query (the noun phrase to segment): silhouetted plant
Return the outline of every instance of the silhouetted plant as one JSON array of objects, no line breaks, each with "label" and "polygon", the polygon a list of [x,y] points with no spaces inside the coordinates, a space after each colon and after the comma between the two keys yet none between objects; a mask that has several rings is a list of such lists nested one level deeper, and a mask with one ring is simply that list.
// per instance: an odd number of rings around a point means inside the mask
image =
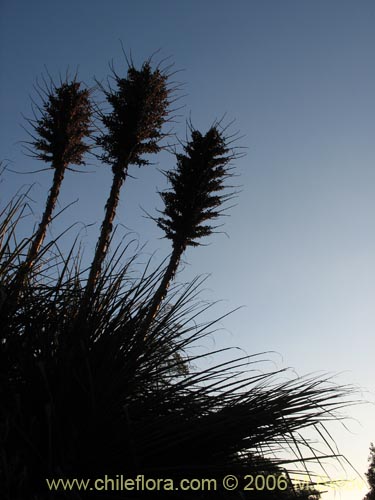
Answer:
[{"label": "silhouetted plant", "polygon": [[222,204],[233,196],[233,193],[222,194],[226,187],[225,181],[231,176],[229,164],[235,155],[228,145],[228,139],[219,129],[218,125],[213,125],[205,135],[197,130],[191,129],[191,140],[185,144],[183,154],[176,154],[177,164],[176,170],[164,172],[171,186],[171,190],[160,193],[165,205],[163,216],[156,219],[158,226],[164,231],[166,238],[172,240],[173,251],[161,282],[150,305],[144,327],[146,330],[165,296],[170,283],[177,271],[181,257],[188,246],[199,246],[201,238],[210,235],[216,228],[207,223],[219,217],[223,211]]},{"label": "silhouetted plant", "polygon": [[[165,272],[159,268],[149,274],[148,266],[138,278],[131,272],[137,258],[127,248],[114,251],[109,262],[103,263],[113,234],[112,227],[120,190],[130,164],[142,165],[148,162],[142,155],[157,151],[169,98],[165,74],[145,63],[140,71],[130,66],[127,79],[114,78],[119,89],[106,93],[114,112],[102,120],[108,131],[98,140],[104,151],[102,159],[112,166],[114,179],[98,244],[87,283],[79,252],[74,245],[66,257],[58,248],[36,246],[35,261],[43,254],[46,266],[34,266],[33,280],[22,280],[22,301],[18,301],[1,316],[0,363],[0,485],[4,500],[36,500],[65,497],[67,491],[49,492],[44,479],[99,478],[123,473],[131,479],[142,473],[147,478],[210,478],[218,480],[214,498],[254,499],[254,491],[227,492],[222,485],[223,476],[230,473],[242,481],[245,475],[270,474],[288,479],[286,491],[256,491],[258,500],[282,500],[318,498],[313,482],[301,490],[288,478],[300,465],[306,471],[326,458],[339,458],[329,445],[330,435],[325,433],[325,422],[334,419],[334,410],[348,403],[349,388],[333,386],[329,380],[297,377],[285,380],[285,370],[261,373],[255,370],[258,356],[248,356],[185,372],[178,369],[203,359],[204,355],[190,352],[197,342],[209,334],[215,322],[201,323],[198,315],[208,309],[198,303],[199,278],[182,290],[169,295],[168,307],[156,307],[153,313],[154,325],[142,336],[154,298],[165,293]],[[183,154],[177,156],[177,170],[167,175],[174,189],[162,195],[166,208],[157,222],[180,253],[168,276],[172,279],[183,251],[215,230],[208,222],[219,217],[221,203],[231,195],[222,194],[229,175],[228,165],[232,156],[226,139],[215,126],[205,136],[194,130]],[[9,293],[32,237],[16,241],[16,225],[22,219],[23,197],[10,203],[0,215],[0,283]],[[327,452],[319,452],[304,436],[304,430],[316,430],[328,446]],[[144,498],[145,491],[101,491],[100,498]],[[213,498],[210,491],[173,491],[172,497],[187,500]],[[79,499],[91,499],[96,492],[77,489],[68,493]],[[82,323],[77,320],[90,298],[90,313],[84,316],[85,338],[82,342]],[[52,157],[45,141],[39,144],[40,159]],[[166,491],[153,491],[149,496],[165,499]],[[207,357],[222,353],[226,349],[207,353]]]},{"label": "silhouetted plant", "polygon": [[136,69],[131,62],[129,66],[126,78],[122,78],[113,72],[116,88],[107,90],[103,89],[107,100],[111,107],[111,112],[107,115],[101,113],[101,120],[106,129],[97,140],[97,144],[104,150],[101,159],[112,167],[113,179],[110,194],[105,207],[105,215],[86,287],[85,297],[87,301],[93,291],[101,270],[104,259],[107,253],[121,188],[128,174],[128,166],[133,165],[143,166],[149,164],[149,160],[144,156],[160,152],[160,140],[166,135],[160,130],[167,119],[171,90],[167,84],[168,74],[159,68],[152,70],[150,60],[143,64],[140,70]]},{"label": "silhouetted plant", "polygon": [[[24,238],[21,242],[17,243],[16,234],[16,228],[25,216],[27,212],[27,200],[29,188],[26,192],[22,192],[13,197],[5,206],[0,209],[0,332],[4,335],[4,328],[6,328],[6,321],[3,325],[4,310],[10,305],[7,302],[10,295],[10,291],[20,287],[15,284],[14,277],[20,275],[20,270],[23,270],[24,258],[28,248],[32,242],[32,238]],[[22,280],[18,280],[20,285],[22,285]]]},{"label": "silhouetted plant", "polygon": [[89,89],[81,89],[81,84],[75,78],[71,81],[65,80],[58,86],[51,82],[50,87],[40,94],[43,98],[42,106],[37,106],[41,116],[29,121],[36,135],[30,143],[34,157],[51,164],[54,174],[53,180],[41,221],[28,251],[25,268],[29,269],[33,264],[44,241],[48,225],[51,221],[53,212],[55,208],[66,169],[71,165],[84,165],[84,155],[91,147],[83,141],[90,133],[91,107]]},{"label": "silhouetted plant", "polygon": [[[139,282],[130,279],[128,265],[119,273],[106,268],[101,278],[102,294],[97,290],[92,313],[87,317],[88,343],[81,344],[79,357],[74,354],[67,339],[79,336],[74,318],[80,306],[78,263],[65,263],[54,285],[25,283],[25,299],[14,314],[12,325],[19,344],[0,345],[10,361],[6,372],[1,364],[1,416],[0,431],[3,491],[6,499],[43,498],[47,493],[45,478],[102,477],[104,473],[114,477],[123,470],[129,478],[141,473],[148,478],[166,477],[175,479],[201,477],[216,478],[218,485],[225,474],[233,474],[240,478],[247,474],[282,474],[294,461],[280,456],[285,447],[296,447],[294,463],[320,461],[312,446],[310,458],[304,458],[300,450],[307,443],[300,435],[303,429],[315,427],[332,418],[331,410],[340,406],[346,391],[315,379],[298,379],[278,383],[275,378],[280,372],[259,374],[246,373],[257,361],[257,357],[246,357],[195,371],[185,376],[175,376],[169,347],[187,352],[191,345],[209,333],[209,325],[197,323],[199,310],[192,310],[192,301],[196,295],[198,282],[190,286],[168,311],[158,311],[157,325],[144,342],[138,335],[141,311],[158,277],[150,274]],[[257,492],[257,499],[295,498],[291,481],[286,492]],[[112,492],[102,498],[124,498],[125,491]],[[196,492],[174,494],[176,498],[197,498]],[[76,498],[91,498],[92,492],[75,491]],[[219,486],[216,493],[219,498],[233,498]],[[144,492],[129,492],[129,498],[143,498]],[[165,498],[165,492],[154,492],[153,497]],[[199,498],[210,498],[211,493],[199,492]],[[187,358],[192,362],[202,357],[191,355]],[[307,498],[307,492],[303,490],[297,498]]]}]

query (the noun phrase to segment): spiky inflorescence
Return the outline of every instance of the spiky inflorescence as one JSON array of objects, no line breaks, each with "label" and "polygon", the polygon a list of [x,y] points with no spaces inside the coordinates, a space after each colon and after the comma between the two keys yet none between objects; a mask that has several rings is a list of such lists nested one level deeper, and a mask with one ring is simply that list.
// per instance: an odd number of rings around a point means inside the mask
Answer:
[{"label": "spiky inflorescence", "polygon": [[185,154],[177,154],[177,167],[175,171],[164,172],[172,187],[171,191],[159,193],[164,201],[165,207],[163,212],[164,216],[156,219],[157,224],[165,233],[166,237],[173,241],[173,251],[170,257],[168,266],[149,306],[142,330],[145,335],[155,317],[156,313],[165,297],[170,284],[177,271],[181,257],[187,246],[199,246],[198,239],[211,234],[215,228],[203,223],[218,217],[222,211],[218,209],[224,201],[232,197],[234,193],[218,194],[226,188],[225,181],[231,174],[228,165],[234,155],[227,146],[228,139],[219,131],[217,126],[212,126],[204,136],[198,130],[192,130],[192,138],[184,147]]},{"label": "spiky inflorescence", "polygon": [[97,141],[104,151],[102,160],[111,165],[114,171],[118,168],[121,172],[130,164],[141,166],[150,163],[141,155],[156,153],[160,151],[159,140],[164,137],[161,128],[166,119],[168,107],[170,103],[169,96],[171,91],[167,86],[168,75],[159,69],[153,71],[148,60],[142,66],[139,71],[131,64],[128,69],[127,78],[121,78],[114,72],[114,77],[117,87],[116,91],[112,89],[105,91],[106,98],[112,108],[112,113],[102,116],[102,120],[107,130]]},{"label": "spiky inflorescence", "polygon": [[97,140],[97,144],[103,148],[101,159],[112,166],[113,178],[111,190],[105,208],[105,215],[85,291],[85,296],[80,315],[80,319],[84,316],[87,304],[100,274],[103,262],[108,251],[114,221],[119,200],[121,187],[126,178],[129,165],[134,164],[141,166],[150,163],[141,155],[155,153],[160,150],[159,141],[166,135],[160,131],[167,119],[169,102],[171,90],[167,85],[168,74],[158,69],[152,70],[149,59],[138,71],[131,63],[128,69],[127,78],[121,78],[113,71],[114,77],[118,89],[103,90],[113,110],[110,114],[100,116],[107,130]]},{"label": "spiky inflorescence", "polygon": [[38,136],[31,144],[38,159],[52,163],[52,166],[73,164],[77,165],[84,164],[83,155],[91,148],[82,140],[90,134],[91,105],[90,100],[90,90],[81,88],[81,83],[74,80],[70,82],[65,81],[58,88],[55,84],[46,93],[47,97],[42,105],[42,117],[31,123]]},{"label": "spiky inflorescence", "polygon": [[217,194],[225,189],[225,181],[230,175],[228,164],[233,157],[228,147],[226,139],[216,126],[212,126],[204,136],[198,130],[193,130],[191,140],[184,147],[185,154],[177,154],[177,167],[175,171],[165,172],[166,176],[172,186],[172,190],[160,193],[165,205],[163,212],[164,216],[157,219],[157,224],[165,233],[166,237],[172,240],[174,247],[181,247],[183,251],[188,245],[193,246],[199,245],[198,238],[212,234],[214,226],[203,224],[207,221],[217,218],[222,210],[217,210],[224,201],[229,199],[232,195]]}]

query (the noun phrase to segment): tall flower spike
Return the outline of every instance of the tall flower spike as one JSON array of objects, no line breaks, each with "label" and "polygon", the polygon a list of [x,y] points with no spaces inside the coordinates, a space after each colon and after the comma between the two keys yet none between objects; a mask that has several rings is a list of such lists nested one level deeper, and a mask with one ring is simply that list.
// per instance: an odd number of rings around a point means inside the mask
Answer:
[{"label": "tall flower spike", "polygon": [[199,239],[212,233],[216,227],[205,223],[219,217],[223,210],[219,208],[224,202],[232,198],[234,193],[220,194],[226,189],[225,180],[232,176],[229,165],[234,156],[228,146],[228,139],[219,131],[217,126],[212,126],[204,136],[197,130],[192,130],[191,139],[184,147],[184,154],[176,154],[177,162],[176,170],[164,173],[173,189],[160,193],[165,205],[163,216],[156,219],[157,224],[164,232],[166,237],[172,240],[173,250],[167,267],[160,284],[151,302],[144,322],[143,333],[145,334],[167,292],[170,283],[173,279],[177,271],[181,257],[187,246],[200,246]]},{"label": "tall flower spike", "polygon": [[105,207],[105,216],[101,227],[101,231],[87,282],[81,314],[82,315],[92,294],[101,271],[103,262],[107,253],[122,186],[126,178],[129,165],[135,165],[142,166],[150,163],[143,155],[160,152],[159,142],[166,135],[160,130],[167,119],[171,90],[167,84],[168,74],[158,68],[153,71],[149,60],[142,65],[140,71],[130,64],[126,78],[121,78],[114,72],[114,78],[116,85],[116,89],[104,90],[106,98],[112,109],[108,115],[102,115],[101,119],[107,130],[98,138],[97,143],[104,150],[101,159],[112,167],[113,175],[113,180],[110,194]]},{"label": "tall flower spike", "polygon": [[81,89],[81,83],[74,78],[71,82],[63,81],[59,87],[54,84],[43,93],[45,97],[42,107],[38,107],[42,117],[29,121],[36,135],[32,136],[34,140],[30,143],[34,157],[49,163],[54,170],[54,179],[47,200],[45,210],[26,259],[25,268],[30,270],[36,258],[45,238],[48,225],[51,221],[53,212],[55,208],[65,172],[69,165],[79,165],[84,164],[84,154],[91,148],[83,141],[90,133],[91,107],[89,89]]}]

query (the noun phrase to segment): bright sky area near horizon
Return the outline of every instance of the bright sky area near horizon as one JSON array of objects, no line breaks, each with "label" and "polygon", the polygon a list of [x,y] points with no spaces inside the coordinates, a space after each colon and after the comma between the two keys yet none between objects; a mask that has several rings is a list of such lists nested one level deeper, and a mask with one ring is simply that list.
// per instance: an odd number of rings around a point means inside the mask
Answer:
[{"label": "bright sky area near horizon", "polygon": [[[104,81],[109,73],[108,62],[112,60],[119,73],[126,70],[120,40],[137,65],[159,48],[155,60],[170,56],[178,72],[174,78],[183,83],[179,105],[184,106],[173,129],[183,138],[186,132],[185,118],[190,116],[195,127],[203,130],[226,112],[225,123],[236,120],[229,130],[241,132],[237,145],[247,147],[247,156],[235,162],[242,191],[223,228],[230,238],[220,233],[207,239],[208,246],[189,250],[179,280],[188,280],[198,274],[210,273],[203,296],[210,300],[223,300],[215,311],[219,313],[245,306],[221,322],[224,330],[215,336],[215,346],[237,345],[249,354],[274,350],[268,357],[279,367],[291,366],[300,376],[313,372],[336,374],[336,382],[354,384],[363,389],[362,397],[371,403],[346,409],[348,431],[339,425],[333,427],[338,447],[360,473],[366,472],[369,443],[375,439],[375,365],[375,194],[375,4],[372,0],[248,1],[100,1],[0,1],[0,50],[1,156],[12,169],[24,172],[44,167],[24,155],[19,140],[27,140],[22,115],[31,116],[30,95],[36,97],[33,86],[46,68],[55,79],[69,67],[73,73],[79,66],[79,76],[88,85],[94,85],[93,77]],[[93,159],[86,175],[69,173],[64,182],[60,201],[61,207],[79,198],[57,221],[53,234],[77,219],[83,224],[97,223],[81,232],[89,256],[93,250],[110,182],[110,170]],[[117,221],[136,233],[150,254],[156,249],[156,260],[165,257],[170,248],[153,222],[144,218],[140,206],[152,213],[161,206],[156,190],[165,188],[165,181],[155,166],[129,172],[137,178],[126,181]],[[42,211],[51,171],[30,175],[7,174],[3,186],[9,195],[22,185],[36,181],[33,193],[35,216]],[[323,498],[362,499],[367,489],[327,493]],[[173,157],[164,153],[157,158],[159,168],[173,168]],[[348,477],[356,476],[349,468]]]}]

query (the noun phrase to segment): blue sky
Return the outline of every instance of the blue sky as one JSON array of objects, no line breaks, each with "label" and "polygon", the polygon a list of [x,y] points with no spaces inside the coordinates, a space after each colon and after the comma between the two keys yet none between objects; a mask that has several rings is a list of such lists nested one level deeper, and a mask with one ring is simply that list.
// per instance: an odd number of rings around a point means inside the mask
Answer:
[{"label": "blue sky", "polygon": [[[203,130],[225,113],[227,122],[236,119],[231,129],[242,133],[237,145],[247,148],[247,156],[235,163],[243,190],[225,222],[224,233],[208,238],[208,246],[187,251],[181,281],[202,273],[210,273],[204,298],[223,301],[215,308],[218,314],[244,304],[242,309],[222,322],[224,329],[215,339],[216,345],[238,345],[250,354],[270,350],[279,353],[271,356],[278,367],[291,366],[301,375],[314,371],[336,373],[338,382],[357,384],[364,389],[364,397],[374,403],[375,295],[375,68],[373,55],[375,46],[375,5],[372,1],[320,0],[211,1],[76,1],[54,2],[41,0],[9,2],[0,2],[0,97],[1,157],[11,162],[11,167],[25,172],[42,166],[23,155],[20,140],[26,140],[22,115],[31,116],[30,99],[36,79],[47,69],[53,77],[79,67],[79,77],[91,86],[95,77],[103,81],[109,73],[108,64],[112,59],[118,72],[126,69],[120,43],[138,64],[159,48],[160,58],[170,56],[178,72],[174,78],[184,84],[179,103],[184,106],[174,131],[185,137],[185,117],[191,116],[194,126]],[[161,204],[155,190],[165,188],[165,181],[155,167],[130,171],[136,178],[126,182],[117,221],[138,234],[147,251],[162,259],[170,249],[151,220],[144,219],[140,206],[151,213]],[[67,176],[62,189],[61,207],[78,198],[78,202],[63,214],[53,230],[55,234],[77,218],[83,224],[101,221],[111,179],[109,170],[93,159],[88,169],[96,173]],[[375,437],[373,404],[346,410],[353,419],[348,423],[351,433],[337,427],[336,434],[339,447],[362,473],[367,469],[368,445]],[[8,174],[4,187],[11,193],[24,183],[38,182],[33,191],[35,216],[41,213],[52,172],[32,175]],[[89,259],[93,250],[99,223],[81,232]],[[159,168],[173,168],[173,158],[163,153],[157,159]],[[363,492],[342,492],[342,498],[363,498]]]}]

